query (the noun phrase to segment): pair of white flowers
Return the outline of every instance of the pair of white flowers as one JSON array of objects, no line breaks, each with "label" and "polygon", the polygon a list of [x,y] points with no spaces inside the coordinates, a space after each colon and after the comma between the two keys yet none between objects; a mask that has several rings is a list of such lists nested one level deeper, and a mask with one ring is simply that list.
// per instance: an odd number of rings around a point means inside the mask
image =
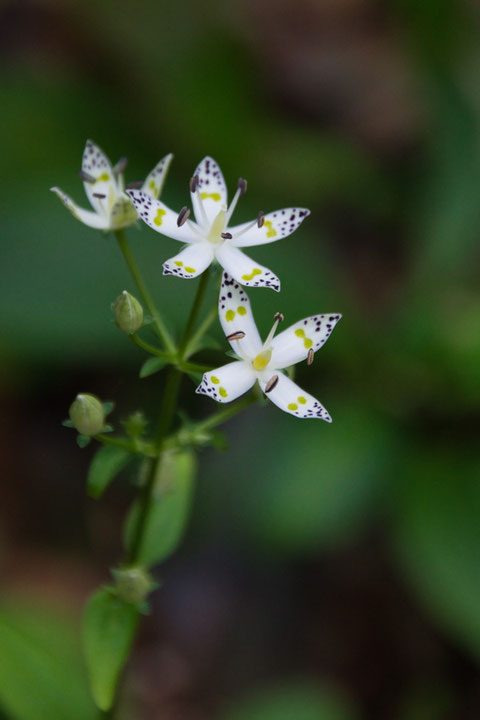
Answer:
[{"label": "pair of white flowers", "polygon": [[239,178],[235,195],[228,206],[226,185],[219,167],[211,157],[204,158],[196,169],[189,185],[195,220],[190,219],[190,209],[186,206],[177,214],[158,199],[173,155],[164,157],[142,183],[125,187],[123,173],[127,162],[123,158],[113,167],[102,150],[91,141],[87,141],[82,161],[81,177],[93,211],[83,209],[57,187],[51,188],[76,218],[92,228],[115,231],[131,225],[139,218],[159,233],[186,244],[183,250],[163,264],[163,273],[189,279],[199,276],[215,259],[224,269],[219,300],[219,316],[222,328],[239,359],[218,369],[205,373],[197,392],[205,394],[220,402],[230,402],[249,390],[257,381],[268,398],[284,411],[302,418],[316,417],[331,422],[329,414],[314,397],[305,392],[282,372],[286,368],[305,359],[311,364],[314,353],[325,343],[341,316],[335,313],[313,316],[300,321],[275,337],[274,333],[283,316],[276,314],[274,325],[265,342],[261,341],[252,313],[249,300],[241,285],[249,287],[269,287],[279,292],[281,283],[272,271],[251,259],[241,248],[272,243],[291,234],[310,213],[305,208],[288,208],[265,214],[261,211],[254,221],[232,226],[230,222],[240,196],[246,192],[247,182]]}]

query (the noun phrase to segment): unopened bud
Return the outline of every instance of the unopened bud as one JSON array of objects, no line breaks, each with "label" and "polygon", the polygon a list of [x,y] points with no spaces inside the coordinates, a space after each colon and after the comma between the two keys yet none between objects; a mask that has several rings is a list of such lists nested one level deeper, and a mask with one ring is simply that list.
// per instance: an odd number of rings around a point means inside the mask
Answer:
[{"label": "unopened bud", "polygon": [[138,331],[143,326],[143,308],[136,298],[126,291],[124,291],[115,301],[112,305],[112,309],[115,316],[116,323],[120,330],[130,335]]},{"label": "unopened bud", "polygon": [[81,435],[92,436],[97,434],[102,431],[105,421],[105,412],[101,402],[98,398],[90,394],[78,394],[75,400],[70,407],[69,411],[69,415],[74,427]]},{"label": "unopened bud", "polygon": [[145,601],[149,593],[155,586],[149,573],[141,567],[127,567],[112,571],[115,579],[118,596],[122,598],[125,602],[137,605]]}]

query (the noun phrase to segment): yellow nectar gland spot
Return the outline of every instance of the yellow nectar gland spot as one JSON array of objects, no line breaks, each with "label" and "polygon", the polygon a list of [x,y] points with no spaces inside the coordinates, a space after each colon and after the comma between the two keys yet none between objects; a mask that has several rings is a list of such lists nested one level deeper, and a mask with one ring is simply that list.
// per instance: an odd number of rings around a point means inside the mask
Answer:
[{"label": "yellow nectar gland spot", "polygon": [[274,237],[277,235],[277,231],[273,228],[272,221],[265,221],[264,223],[264,227],[267,228],[267,237]]},{"label": "yellow nectar gland spot", "polygon": [[253,366],[255,370],[260,371],[264,370],[268,365],[271,359],[272,354],[272,350],[268,349],[261,352],[256,356],[253,362]]},{"label": "yellow nectar gland spot", "polygon": [[204,192],[199,195],[201,195],[201,199],[204,200],[209,198],[215,201],[216,202],[220,201],[221,197],[219,193],[210,193]]},{"label": "yellow nectar gland spot", "polygon": [[181,261],[174,261],[174,264],[178,266],[179,267],[183,266],[183,262]]},{"label": "yellow nectar gland spot", "polygon": [[211,376],[211,379],[212,383],[217,384],[219,384],[220,380],[215,376]]},{"label": "yellow nectar gland spot", "polygon": [[190,266],[185,266],[185,270],[190,273],[194,273],[196,272],[195,268],[194,268]]},{"label": "yellow nectar gland spot", "polygon": [[304,346],[307,350],[308,349],[313,346],[313,342],[311,339],[307,338],[305,338],[304,341]]},{"label": "yellow nectar gland spot", "polygon": [[299,337],[303,338],[305,337],[305,333],[303,329],[298,329],[295,331],[295,335]]},{"label": "yellow nectar gland spot", "polygon": [[163,208],[158,208],[156,216],[153,221],[155,225],[159,226],[162,225],[162,219],[166,212]]},{"label": "yellow nectar gland spot", "polygon": [[149,188],[154,192],[152,193],[156,193],[156,185],[154,180],[151,180],[149,184]]},{"label": "yellow nectar gland spot", "polygon": [[245,307],[243,306],[239,306],[237,309],[238,314],[242,316],[243,316],[247,314],[247,311]]},{"label": "yellow nectar gland spot", "polygon": [[243,275],[242,278],[244,280],[249,281],[253,279],[256,275],[260,275],[262,271],[258,268],[254,268],[251,273],[250,275]]},{"label": "yellow nectar gland spot", "polygon": [[295,403],[291,403],[287,406],[289,410],[294,411],[298,409],[298,405]]},{"label": "yellow nectar gland spot", "polygon": [[227,392],[225,388],[224,387],[220,387],[219,389],[219,393],[222,397],[226,398],[227,396]]},{"label": "yellow nectar gland spot", "polygon": [[300,396],[297,398],[297,402],[301,404],[306,404],[307,401],[305,397],[304,396]]},{"label": "yellow nectar gland spot", "polygon": [[107,182],[110,178],[110,177],[108,173],[104,172],[97,178],[96,182],[102,182],[100,181]]},{"label": "yellow nectar gland spot", "polygon": [[235,311],[234,311],[230,309],[226,312],[225,318],[226,317],[227,322],[233,321],[233,320],[235,316]]}]

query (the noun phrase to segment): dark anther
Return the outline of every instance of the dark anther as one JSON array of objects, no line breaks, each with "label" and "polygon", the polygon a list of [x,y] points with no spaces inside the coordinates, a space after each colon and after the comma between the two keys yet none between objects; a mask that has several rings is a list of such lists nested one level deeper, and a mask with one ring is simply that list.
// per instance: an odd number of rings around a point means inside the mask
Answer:
[{"label": "dark anther", "polygon": [[240,340],[244,338],[245,336],[245,332],[241,331],[236,331],[227,336],[226,339],[229,341]]},{"label": "dark anther", "polygon": [[240,191],[242,195],[246,193],[247,187],[247,180],[243,178],[239,178],[238,180],[237,187]]},{"label": "dark anther", "polygon": [[308,352],[307,360],[307,364],[310,366],[313,362],[314,358],[314,352],[313,348],[310,348]]},{"label": "dark anther", "polygon": [[78,174],[83,181],[88,183],[93,184],[96,182],[96,178],[91,175],[88,173],[82,170],[81,170],[77,172],[79,173]]},{"label": "dark anther", "polygon": [[272,391],[277,385],[279,381],[279,377],[278,375],[274,375],[267,383],[265,387],[265,393],[268,393]]},{"label": "dark anther", "polygon": [[232,234],[227,232],[223,232],[222,234],[221,232],[221,237],[224,239],[232,239]]},{"label": "dark anther", "polygon": [[142,187],[143,185],[143,181],[132,181],[126,185],[126,189],[138,189]]},{"label": "dark anther", "polygon": [[284,320],[284,316],[282,313],[278,312],[274,315],[274,321],[283,322]]},{"label": "dark anther", "polygon": [[105,194],[99,193],[93,193],[93,196],[100,199],[105,199],[107,196]]},{"label": "dark anther", "polygon": [[113,172],[115,175],[119,175],[125,171],[128,161],[126,157],[121,157],[114,167],[113,168]]},{"label": "dark anther", "polygon": [[180,227],[186,222],[190,214],[190,209],[186,206],[181,209],[181,210],[177,218],[177,226]]},{"label": "dark anther", "polygon": [[196,177],[192,177],[189,182],[189,188],[191,193],[194,193],[196,189]]},{"label": "dark anther", "polygon": [[264,227],[263,226],[265,222],[265,216],[262,210],[258,214],[257,220],[257,224],[258,228]]}]

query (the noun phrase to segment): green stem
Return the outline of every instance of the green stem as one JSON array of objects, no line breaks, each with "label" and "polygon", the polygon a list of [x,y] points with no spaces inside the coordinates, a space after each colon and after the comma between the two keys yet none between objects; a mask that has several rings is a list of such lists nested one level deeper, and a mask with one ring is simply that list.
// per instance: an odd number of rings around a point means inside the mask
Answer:
[{"label": "green stem", "polygon": [[128,245],[125,230],[121,229],[114,232],[114,233],[123,256],[138,289],[144,303],[152,317],[157,330],[167,349],[171,353],[175,353],[175,346],[170,334],[163,321],[155,305],[132,254]]},{"label": "green stem", "polygon": [[188,343],[185,353],[185,357],[187,358],[194,353],[199,342],[203,337],[206,332],[212,324],[216,318],[218,314],[218,310],[216,306],[215,306],[206,317],[192,337]]},{"label": "green stem", "polygon": [[216,413],[205,420],[199,423],[195,427],[195,431],[208,431],[230,419],[257,401],[255,394],[250,394],[240,401]]},{"label": "green stem", "polygon": [[131,440],[127,438],[121,438],[108,435],[102,433],[94,436],[94,439],[103,444],[122,448],[133,453],[138,453],[149,456],[155,453],[156,449],[153,444],[139,440]]},{"label": "green stem", "polygon": [[180,360],[183,360],[186,348],[192,335],[207,288],[210,274],[210,268],[207,268],[200,277],[200,280],[189,317],[180,342],[178,355]]},{"label": "green stem", "polygon": [[149,354],[167,359],[170,357],[169,354],[164,352],[158,348],[142,340],[137,334],[133,334],[128,336],[133,343],[144,350]]}]

